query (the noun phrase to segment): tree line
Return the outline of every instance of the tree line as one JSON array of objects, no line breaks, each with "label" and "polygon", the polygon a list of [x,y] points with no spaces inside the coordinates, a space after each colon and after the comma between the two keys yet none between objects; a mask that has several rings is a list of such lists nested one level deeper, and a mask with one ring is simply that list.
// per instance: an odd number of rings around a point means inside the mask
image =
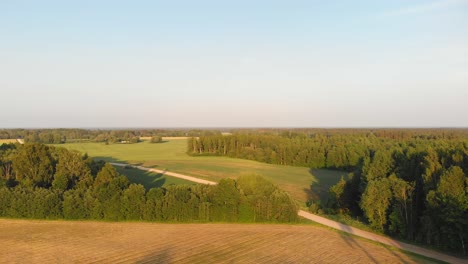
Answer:
[{"label": "tree line", "polygon": [[362,215],[367,218],[371,226],[378,230],[394,236],[435,246],[447,250],[455,251],[466,254],[466,245],[468,238],[468,142],[413,142],[394,146],[389,149],[381,149],[362,159],[354,171],[348,175],[348,179],[342,179],[330,189],[330,200],[324,207],[354,215]]},{"label": "tree line", "polygon": [[330,188],[328,201],[309,201],[308,204],[313,212],[321,211],[329,214],[338,213],[366,219],[374,229],[397,237],[430,245],[449,250],[466,253],[468,238],[468,137],[464,135],[466,130],[436,130],[432,133],[425,129],[423,135],[411,130],[407,131],[394,130],[384,131],[357,130],[347,134],[342,131],[306,131],[296,130],[273,133],[269,130],[258,133],[244,130],[229,136],[211,136],[188,139],[188,153],[192,155],[217,155],[248,159],[275,164],[346,170],[350,174]]},{"label": "tree line", "polygon": [[94,142],[119,143],[138,143],[141,137],[187,137],[185,136],[196,137],[206,135],[219,135],[222,133],[216,130],[192,129],[109,129],[32,129],[0,129],[0,139],[22,139],[28,143],[60,144],[64,143],[81,142],[89,141]]},{"label": "tree line", "polygon": [[262,177],[253,175],[240,177],[236,179],[222,179],[218,185],[171,185],[164,188],[152,188],[147,191],[143,185],[130,183],[126,177],[118,173],[110,164],[95,160],[78,152],[35,143],[22,145],[14,144],[4,144],[0,146],[0,217],[48,219],[84,219],[122,221],[126,220],[141,221],[207,222],[211,221],[234,222],[295,222],[297,218],[297,207],[295,201],[285,192]]}]

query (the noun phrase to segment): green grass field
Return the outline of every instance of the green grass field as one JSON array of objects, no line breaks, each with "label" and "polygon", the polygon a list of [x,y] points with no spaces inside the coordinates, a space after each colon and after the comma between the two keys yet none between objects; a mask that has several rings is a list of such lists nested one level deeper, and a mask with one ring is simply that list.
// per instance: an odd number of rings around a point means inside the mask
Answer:
[{"label": "green grass field", "polygon": [[[338,181],[344,172],[328,170],[313,170],[303,167],[281,166],[234,158],[205,156],[201,157],[193,157],[186,154],[186,139],[171,139],[163,143],[153,144],[146,141],[136,144],[114,144],[106,145],[102,143],[73,143],[58,145],[57,146],[78,150],[95,158],[109,161],[141,165],[176,172],[209,180],[218,181],[223,178],[236,178],[241,175],[255,173],[269,178],[291,194],[295,199],[304,202],[311,198],[315,199],[325,196],[329,187]],[[154,174],[121,169],[120,172],[124,173],[134,182],[142,183],[146,186],[158,186],[164,178],[164,184],[181,183],[181,180]],[[136,180],[143,177],[147,179]]]},{"label": "green grass field", "polygon": [[145,171],[139,170],[134,168],[128,169],[116,166],[117,171],[122,174],[126,175],[130,182],[134,183],[141,184],[147,189],[161,187],[173,184],[184,184],[191,185],[196,183],[182,179],[180,179],[175,177],[165,176],[161,174]]}]

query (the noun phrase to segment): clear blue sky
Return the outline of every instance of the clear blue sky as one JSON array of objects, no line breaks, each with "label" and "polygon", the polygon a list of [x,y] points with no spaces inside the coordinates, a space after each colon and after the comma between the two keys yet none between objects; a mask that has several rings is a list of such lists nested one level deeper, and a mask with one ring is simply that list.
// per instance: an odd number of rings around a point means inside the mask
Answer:
[{"label": "clear blue sky", "polygon": [[246,1],[242,0],[230,1],[46,1],[0,0],[0,127],[220,127],[255,126],[346,127],[468,127],[468,0],[444,0],[422,1],[405,0],[379,1]]}]

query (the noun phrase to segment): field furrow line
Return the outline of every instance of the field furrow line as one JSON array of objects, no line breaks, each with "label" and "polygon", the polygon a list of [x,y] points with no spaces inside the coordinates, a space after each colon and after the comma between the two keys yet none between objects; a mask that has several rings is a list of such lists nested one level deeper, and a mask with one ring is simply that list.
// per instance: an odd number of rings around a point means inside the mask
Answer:
[{"label": "field furrow line", "polygon": [[260,263],[283,263],[284,261],[284,256],[290,254],[286,254],[290,252],[292,247],[290,245],[291,241],[295,241],[298,240],[298,235],[300,236],[301,235],[295,232],[286,232],[288,233],[283,233],[279,234],[282,236],[279,240],[277,239],[273,241],[279,241],[273,245],[268,245],[268,243],[266,243],[261,246],[257,249],[261,252],[262,252],[262,250],[266,248],[271,247],[271,249],[274,249],[277,254],[273,255],[268,254],[256,260]]},{"label": "field furrow line", "polygon": [[117,257],[108,260],[111,260],[107,263],[125,263],[134,262],[138,259],[146,256],[151,255],[155,252],[162,251],[166,248],[167,248],[167,245],[161,244],[157,245],[153,244],[148,244],[144,246],[140,246],[140,244],[135,244],[132,249],[128,249],[126,253],[126,254],[115,256]]},{"label": "field furrow line", "polygon": [[234,243],[228,244],[227,250],[224,248],[219,248],[219,247],[215,249],[210,251],[210,259],[216,262],[222,262],[226,258],[222,256],[231,256],[228,261],[232,262],[232,258],[238,255],[238,252],[249,253],[253,251],[258,251],[258,247],[250,247],[253,245],[261,245],[266,241],[270,241],[271,236],[263,234],[255,233],[253,238],[246,241],[242,243]]}]

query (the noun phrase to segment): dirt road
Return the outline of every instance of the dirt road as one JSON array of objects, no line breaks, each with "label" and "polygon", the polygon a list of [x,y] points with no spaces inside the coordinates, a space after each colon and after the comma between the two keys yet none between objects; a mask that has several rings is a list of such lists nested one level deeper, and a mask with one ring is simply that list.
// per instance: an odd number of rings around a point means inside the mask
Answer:
[{"label": "dirt road", "polygon": [[[174,177],[179,178],[198,183],[203,184],[214,185],[218,184],[215,182],[201,179],[177,173],[165,171],[166,170],[161,170],[150,168],[139,166],[134,166],[130,165],[131,167],[142,170],[147,171],[158,173]],[[121,167],[130,166],[127,164],[117,163],[113,163],[111,162],[112,165]]]},{"label": "dirt road", "polygon": [[[298,215],[302,217],[329,227],[348,233],[374,241],[424,256],[454,264],[465,264],[468,262],[465,260],[437,252],[413,245],[405,243],[383,236],[369,232],[353,227],[301,210],[299,210]],[[132,167],[143,170],[154,172],[195,182],[197,183],[213,185],[218,183],[177,173],[170,172],[139,166],[132,166]],[[124,167],[130,165],[119,163],[111,163],[112,165]]]},{"label": "dirt road", "polygon": [[358,236],[387,245],[391,246],[407,251],[435,259],[444,261],[449,263],[464,264],[468,261],[441,253],[413,245],[405,243],[383,236],[343,224],[311,213],[301,210],[297,213],[300,216],[310,220],[335,229]]}]

